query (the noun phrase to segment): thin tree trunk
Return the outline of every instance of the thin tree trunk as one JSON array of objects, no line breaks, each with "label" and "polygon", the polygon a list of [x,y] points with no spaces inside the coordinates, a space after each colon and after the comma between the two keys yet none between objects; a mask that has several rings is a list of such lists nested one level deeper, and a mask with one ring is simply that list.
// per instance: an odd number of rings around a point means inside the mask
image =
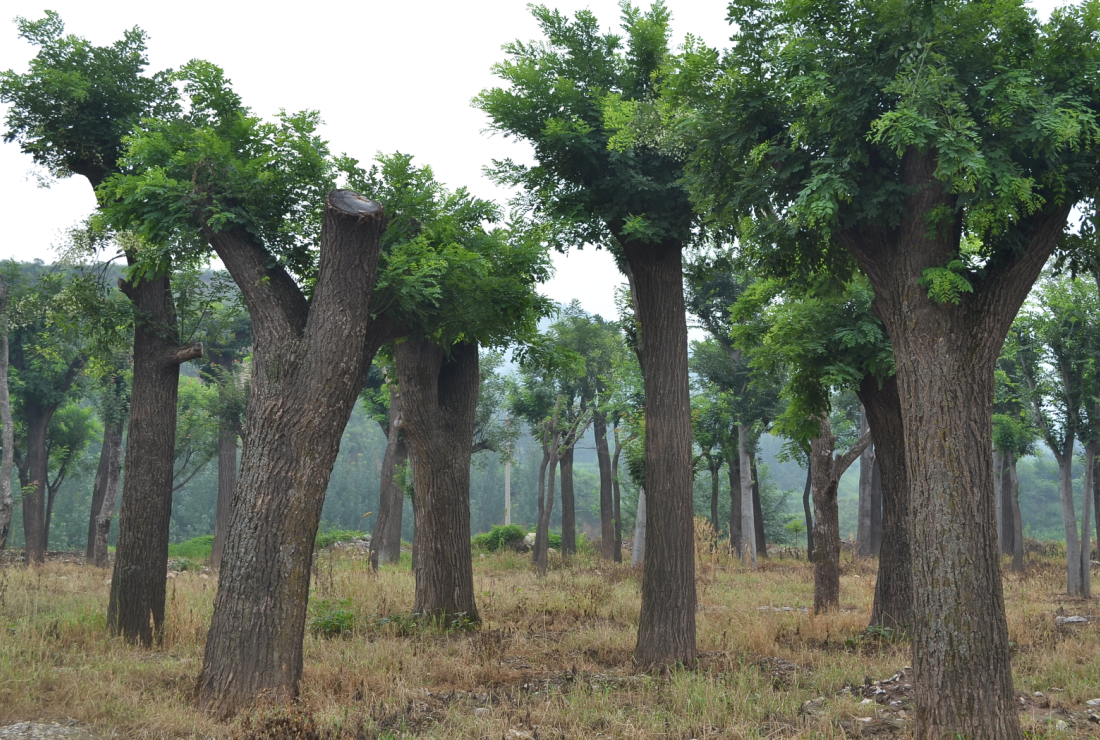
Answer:
[{"label": "thin tree trunk", "polygon": [[873,464],[871,488],[871,557],[880,557],[883,538],[883,488],[882,467],[876,451]]},{"label": "thin tree trunk", "polygon": [[387,433],[387,444],[383,459],[380,477],[379,510],[371,540],[371,563],[375,568],[380,564],[399,562],[404,499],[404,492],[395,480],[396,471],[408,460],[406,443],[399,430],[401,425],[401,393],[391,386]]},{"label": "thin tree trunk", "polygon": [[686,312],[683,292],[682,243],[655,244],[622,241],[635,306],[641,346],[646,416],[645,460],[647,508],[646,543],[638,634],[634,657],[639,666],[692,665],[696,656],[696,606],[692,450]]},{"label": "thin tree trunk", "polygon": [[576,530],[573,467],[575,438],[566,440],[567,447],[561,454],[559,463],[561,480],[562,530],[562,555],[566,556],[576,554]]},{"label": "thin tree trunk", "polygon": [[[871,524],[873,462],[875,454],[873,446],[868,446],[860,456],[860,464],[858,494],[857,537],[857,553],[859,557],[870,557],[872,552],[872,543]],[[866,409],[861,409],[860,422],[861,435],[869,429]]]},{"label": "thin tree trunk", "polygon": [[730,489],[730,501],[729,532],[731,548],[739,560],[742,556],[742,501],[741,478],[740,455],[737,449],[727,450],[727,467]]},{"label": "thin tree trunk", "polygon": [[742,565],[749,567],[756,567],[757,559],[754,514],[755,508],[753,500],[752,469],[748,443],[748,428],[744,425],[738,425],[738,440],[741,504],[740,545]]},{"label": "thin tree trunk", "polygon": [[550,520],[552,515],[554,500],[555,476],[556,468],[560,459],[553,451],[558,443],[559,437],[556,431],[552,435],[552,450],[547,477],[547,494],[545,506],[540,515],[536,535],[536,572],[539,577],[544,577],[548,569],[549,534]]},{"label": "thin tree trunk", "polygon": [[[108,548],[111,524],[118,495],[122,462],[122,444],[124,419],[120,418],[114,422],[114,432],[108,441],[106,434],[104,444],[109,445],[110,451],[104,472],[104,480],[102,486],[103,495],[93,523],[90,563],[96,567],[105,568],[109,567],[109,555]],[[97,472],[97,489],[99,484]]]},{"label": "thin tree trunk", "polygon": [[1015,494],[1009,462],[1012,457],[1012,452],[1003,454],[1001,462],[1000,474],[997,473],[997,461],[995,456],[994,463],[994,478],[996,494],[1000,500],[999,505],[1001,509],[999,527],[999,539],[1000,551],[1002,555],[1013,552],[1015,544],[1015,519],[1012,508],[1012,498]]},{"label": "thin tree trunk", "polygon": [[[541,539],[540,535],[543,519],[543,514],[547,507],[546,494],[546,482],[547,468],[550,464],[553,455],[551,446],[553,442],[549,424],[544,421],[539,432],[539,436],[543,451],[543,455],[539,471],[535,544],[532,550],[532,562],[537,568],[539,561],[539,551]],[[555,420],[557,413],[555,408]]]},{"label": "thin tree trunk", "polygon": [[14,431],[11,411],[9,381],[9,322],[7,309],[9,296],[8,288],[0,277],[0,413],[2,456],[0,467],[0,551],[5,548],[10,534],[14,505],[11,481],[14,461]]},{"label": "thin tree trunk", "polygon": [[1022,518],[1019,503],[1019,481],[1016,472],[1016,456],[1009,452],[1007,468],[1009,474],[1010,492],[1009,502],[1012,508],[1013,528],[1013,546],[1012,571],[1020,573],[1024,572],[1024,543],[1022,527]]},{"label": "thin tree trunk", "polygon": [[255,338],[252,380],[239,474],[198,692],[200,705],[214,714],[226,716],[259,699],[278,701],[296,697],[302,670],[302,652],[314,544],[325,494],[342,435],[375,354],[386,338],[373,331],[370,306],[384,220],[381,206],[346,190],[329,193],[324,208],[319,270],[310,304],[289,275],[272,261],[270,254],[243,231],[230,230],[206,235],[247,300]]},{"label": "thin tree trunk", "polygon": [[1081,549],[1076,520],[1072,482],[1074,438],[1067,435],[1061,454],[1056,455],[1059,468],[1059,491],[1067,551],[1067,595],[1071,597],[1079,597],[1083,596],[1080,565]]},{"label": "thin tree trunk", "polygon": [[104,422],[104,430],[100,456],[93,484],[86,548],[86,561],[92,563],[95,558],[95,547],[97,520],[101,513],[108,480],[108,474],[117,425],[107,418]]},{"label": "thin tree trunk", "polygon": [[1091,492],[1094,487],[1094,476],[1096,471],[1097,443],[1092,442],[1086,445],[1085,454],[1085,472],[1083,489],[1082,518],[1079,566],[1081,574],[1081,597],[1088,599],[1091,594],[1091,559],[1090,532],[1092,516],[1091,505]]},{"label": "thin tree trunk", "polygon": [[1004,464],[1005,456],[1000,450],[994,449],[993,454],[993,473],[995,508],[998,540],[998,551],[1002,554],[1006,553],[1006,548],[1009,544],[1004,538],[1005,509],[1004,504],[1004,488],[1003,481],[1006,472]]},{"label": "thin tree trunk", "polygon": [[647,526],[647,506],[645,488],[639,488],[638,495],[638,503],[631,558],[631,565],[635,567],[645,562],[645,557]]},{"label": "thin tree trunk", "polygon": [[837,490],[840,478],[871,441],[871,431],[865,431],[858,441],[843,455],[834,458],[836,438],[832,431],[827,414],[822,414],[820,418],[821,434],[811,440],[811,469],[813,477],[814,525],[815,556],[814,561],[814,612],[819,613],[839,607],[839,568],[840,540]]},{"label": "thin tree trunk", "polygon": [[807,560],[811,562],[814,560],[815,550],[815,546],[813,532],[814,522],[812,514],[812,504],[811,500],[812,492],[812,468],[808,463],[807,470],[806,481],[802,498],[804,511],[804,516],[807,538]]},{"label": "thin tree trunk", "polygon": [[752,482],[753,515],[755,536],[756,554],[758,558],[768,558],[767,545],[764,526],[765,526],[760,495],[760,485],[756,461],[755,451],[750,451],[750,462]]},{"label": "thin tree trunk", "polygon": [[593,413],[593,427],[597,460],[600,478],[600,494],[601,554],[604,559],[615,560],[615,521],[616,517],[611,456],[607,439],[607,430],[606,417],[598,411]]},{"label": "thin tree trunk", "polygon": [[164,618],[170,518],[171,514],[179,370],[182,362],[202,356],[202,344],[180,347],[175,310],[169,277],[146,277],[136,284],[120,281],[120,288],[133,303],[134,321],[133,377],[127,447],[117,543],[107,616],[110,632],[149,647],[161,635]]},{"label": "thin tree trunk", "polygon": [[218,484],[215,517],[215,530],[211,558],[211,562],[214,568],[220,567],[232,510],[233,494],[236,486],[238,462],[238,433],[232,429],[224,428],[220,430],[218,445]]},{"label": "thin tree trunk", "polygon": [[622,563],[622,529],[621,506],[621,488],[619,478],[619,462],[622,449],[616,426],[614,433],[616,446],[611,463],[611,477],[614,500],[614,550],[613,557],[615,562]]},{"label": "thin tree trunk", "polygon": [[28,563],[41,563],[45,562],[46,546],[45,524],[48,466],[48,455],[46,437],[48,424],[56,407],[42,408],[29,399],[24,402],[24,415],[26,419],[27,452],[24,465],[28,482],[24,487],[22,497],[23,522],[26,559]]},{"label": "thin tree trunk", "polygon": [[912,617],[913,579],[910,546],[910,510],[903,422],[896,375],[886,378],[881,383],[871,376],[865,376],[857,393],[866,411],[876,450],[874,462],[881,494],[881,538],[879,550],[879,565],[870,624],[908,631]]},{"label": "thin tree trunk", "polygon": [[414,503],[418,545],[414,613],[449,624],[457,620],[479,622],[474,593],[470,538],[470,469],[479,382],[479,361],[477,343],[460,343],[447,348],[427,339],[408,339],[397,344],[396,363],[401,395],[400,428],[411,450],[414,485],[417,493]]},{"label": "thin tree trunk", "polygon": [[[1093,508],[1095,523],[1096,540],[1098,553],[1100,552],[1100,469],[1094,470],[1092,495],[1093,499]],[[1021,544],[1022,549],[1022,537],[1017,539]],[[1100,467],[1100,459],[1096,464]],[[1098,554],[1098,558],[1100,558],[1100,554]]]},{"label": "thin tree trunk", "polygon": [[708,459],[708,464],[710,476],[711,490],[710,510],[712,526],[716,543],[720,533],[720,523],[718,517],[718,509],[720,485],[720,478],[721,458],[716,457]]}]

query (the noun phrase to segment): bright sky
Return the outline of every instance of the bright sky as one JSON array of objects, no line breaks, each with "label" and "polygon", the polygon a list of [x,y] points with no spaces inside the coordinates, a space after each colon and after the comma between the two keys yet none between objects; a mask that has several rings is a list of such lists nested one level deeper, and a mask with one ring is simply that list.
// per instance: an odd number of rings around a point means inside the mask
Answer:
[{"label": "bright sky", "polygon": [[[376,0],[326,8],[202,0],[174,4],[127,0],[8,0],[2,16],[40,18],[46,8],[59,11],[68,30],[102,46],[117,40],[124,29],[137,25],[149,34],[150,70],[176,67],[192,58],[203,58],[223,67],[248,106],[263,116],[286,110],[320,109],[333,150],[368,161],[378,152],[411,152],[419,163],[431,164],[438,178],[451,187],[468,186],[475,194],[503,201],[510,195],[494,187],[482,174],[482,167],[495,158],[529,159],[527,147],[485,133],[486,119],[468,103],[481,90],[497,83],[490,66],[503,58],[500,46],[515,39],[532,40],[539,34],[523,0],[380,2]],[[91,190],[84,178],[74,178],[40,190],[29,176],[33,164],[14,144],[0,145],[0,259],[52,261],[60,232],[87,216],[95,206]],[[577,297],[588,311],[614,318],[613,290],[623,279],[607,254],[590,249],[555,257],[556,275],[542,290],[563,304]],[[713,46],[725,47],[729,35],[723,0],[665,0],[673,15],[675,43],[689,32]],[[0,68],[24,71],[35,50],[17,37],[14,25],[0,25]],[[606,27],[617,26],[620,13],[616,0],[546,0],[548,5],[569,13],[589,7]],[[1057,4],[1051,0],[1038,0],[1035,5],[1044,16]]]}]

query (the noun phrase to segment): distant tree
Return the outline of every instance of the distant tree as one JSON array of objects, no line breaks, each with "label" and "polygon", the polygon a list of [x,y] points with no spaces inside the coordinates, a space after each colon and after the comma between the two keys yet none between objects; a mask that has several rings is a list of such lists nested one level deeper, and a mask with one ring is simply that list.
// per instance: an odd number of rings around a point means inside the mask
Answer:
[{"label": "distant tree", "polygon": [[13,421],[10,398],[9,373],[9,346],[10,324],[8,311],[9,291],[7,284],[0,274],[0,422],[3,426],[0,444],[2,451],[2,464],[0,464],[0,549],[5,548],[9,536],[14,504],[11,483],[14,461],[14,436]]}]

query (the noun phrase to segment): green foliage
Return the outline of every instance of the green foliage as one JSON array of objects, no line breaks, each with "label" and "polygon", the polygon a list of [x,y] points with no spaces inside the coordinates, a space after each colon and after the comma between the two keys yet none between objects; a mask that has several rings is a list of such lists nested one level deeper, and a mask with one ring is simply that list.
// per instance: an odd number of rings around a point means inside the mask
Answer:
[{"label": "green foliage", "polygon": [[333,600],[322,599],[311,601],[309,611],[309,629],[314,636],[329,639],[340,636],[349,637],[356,625],[358,620],[352,609],[351,599]]},{"label": "green foliage", "polygon": [[363,536],[361,532],[349,530],[335,530],[319,531],[315,539],[315,551],[329,547],[338,542],[345,542],[355,540]]},{"label": "green foliage", "polygon": [[952,260],[946,266],[927,268],[922,272],[922,276],[917,282],[927,289],[929,298],[939,304],[949,303],[957,305],[961,300],[963,293],[973,293],[973,286],[965,275],[967,265],[961,260]]},{"label": "green foliage", "polygon": [[[183,542],[169,545],[169,558],[190,561],[204,561],[210,558],[214,539],[214,535],[202,535]],[[184,570],[187,568],[176,568],[176,570]]]},{"label": "green foliage", "polygon": [[475,548],[489,552],[496,552],[523,542],[527,534],[526,528],[516,524],[511,525],[496,525],[488,532],[477,535],[472,538],[472,543]]}]

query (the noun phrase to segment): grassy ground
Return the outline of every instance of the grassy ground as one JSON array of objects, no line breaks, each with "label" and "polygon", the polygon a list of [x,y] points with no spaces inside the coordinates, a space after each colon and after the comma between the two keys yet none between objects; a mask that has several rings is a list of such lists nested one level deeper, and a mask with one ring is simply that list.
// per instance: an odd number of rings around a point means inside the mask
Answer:
[{"label": "grassy ground", "polygon": [[[398,738],[766,738],[908,737],[911,718],[905,691],[906,674],[883,686],[897,707],[862,701],[876,690],[864,684],[890,678],[909,664],[908,643],[894,636],[864,630],[874,589],[874,562],[844,562],[841,611],[817,618],[802,609],[812,603],[811,567],[802,560],[776,556],[751,572],[701,547],[698,564],[698,667],[655,675],[635,671],[631,662],[638,613],[640,573],[584,556],[567,563],[555,562],[547,579],[536,580],[526,556],[510,552],[475,555],[476,586],[483,623],[479,631],[443,631],[409,621],[414,585],[406,563],[372,574],[358,548],[332,548],[319,554],[316,564],[301,702],[293,709],[271,708],[222,726],[194,709],[193,694],[216,585],[216,574],[204,569],[182,571],[169,580],[167,627],[162,647],[148,652],[106,637],[104,621],[109,574],[72,560],[34,568],[0,564],[0,726],[26,720],[76,720],[104,738]],[[1098,606],[1064,598],[1064,566],[1053,559],[1033,558],[1025,575],[1005,575],[1016,685],[1025,702],[1022,721],[1032,737],[1094,737],[1100,728],[1086,716],[1084,701],[1100,697],[1100,618],[1085,626],[1057,626],[1056,615],[1100,613]]]}]

